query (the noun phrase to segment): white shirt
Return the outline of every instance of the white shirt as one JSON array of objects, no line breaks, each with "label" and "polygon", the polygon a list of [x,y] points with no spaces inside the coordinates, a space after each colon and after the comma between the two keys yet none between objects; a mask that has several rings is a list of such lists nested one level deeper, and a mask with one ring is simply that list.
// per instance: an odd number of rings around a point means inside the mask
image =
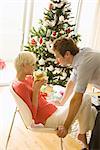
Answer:
[{"label": "white shirt", "polygon": [[100,53],[96,52],[93,52],[93,50],[89,48],[83,48],[85,49],[81,49],[79,53],[74,56],[73,63],[72,62],[73,71],[70,78],[72,80],[76,83],[76,87],[75,91],[78,92],[84,93],[87,87],[88,83],[94,84],[94,86],[98,87],[96,88],[100,88]]}]

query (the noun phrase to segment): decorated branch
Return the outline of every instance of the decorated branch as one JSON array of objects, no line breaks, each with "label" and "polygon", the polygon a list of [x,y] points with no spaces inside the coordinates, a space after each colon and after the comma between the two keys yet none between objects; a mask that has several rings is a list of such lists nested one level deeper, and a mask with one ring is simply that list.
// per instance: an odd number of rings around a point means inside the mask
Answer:
[{"label": "decorated branch", "polygon": [[34,27],[30,30],[28,43],[26,47],[25,45],[25,50],[31,51],[35,53],[37,57],[37,69],[39,69],[45,71],[48,77],[48,83],[53,84],[55,84],[65,86],[66,83],[69,77],[72,70],[72,68],[67,68],[62,66],[58,63],[56,61],[54,56],[54,52],[52,50],[52,44],[55,39],[60,37],[62,36],[66,37],[70,37],[76,42],[77,42],[81,39],[80,38],[79,34],[76,34],[75,31],[75,24],[73,21],[74,18],[73,17],[71,11],[71,7],[70,9],[71,4],[66,0],[50,0],[50,3],[48,8],[44,10],[44,15],[43,19],[40,19],[39,22],[39,27],[38,29]]}]

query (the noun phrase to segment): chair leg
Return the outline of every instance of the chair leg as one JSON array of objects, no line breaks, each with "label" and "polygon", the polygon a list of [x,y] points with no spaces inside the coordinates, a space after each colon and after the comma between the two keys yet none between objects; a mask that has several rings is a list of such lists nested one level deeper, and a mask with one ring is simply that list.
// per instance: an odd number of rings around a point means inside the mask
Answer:
[{"label": "chair leg", "polygon": [[63,150],[63,140],[64,139],[60,138],[61,150]]},{"label": "chair leg", "polygon": [[12,129],[14,122],[17,110],[17,107],[16,107],[13,117],[11,124],[10,130],[7,138],[5,150],[7,150],[8,144],[10,137]]}]

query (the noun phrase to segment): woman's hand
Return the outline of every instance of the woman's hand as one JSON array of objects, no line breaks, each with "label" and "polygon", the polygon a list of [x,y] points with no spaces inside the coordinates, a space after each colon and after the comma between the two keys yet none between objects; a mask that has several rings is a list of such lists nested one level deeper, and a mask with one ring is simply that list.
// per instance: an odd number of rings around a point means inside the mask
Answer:
[{"label": "woman's hand", "polygon": [[41,87],[45,82],[44,78],[43,80],[35,80],[32,87],[33,87],[34,90],[39,91]]}]

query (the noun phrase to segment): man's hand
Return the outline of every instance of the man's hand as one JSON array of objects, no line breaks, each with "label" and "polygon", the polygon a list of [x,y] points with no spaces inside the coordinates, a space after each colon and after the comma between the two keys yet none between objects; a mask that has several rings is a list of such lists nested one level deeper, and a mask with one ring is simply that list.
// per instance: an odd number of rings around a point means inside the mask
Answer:
[{"label": "man's hand", "polygon": [[64,138],[68,133],[68,129],[67,129],[63,126],[59,126],[57,129],[57,135],[62,138]]}]

